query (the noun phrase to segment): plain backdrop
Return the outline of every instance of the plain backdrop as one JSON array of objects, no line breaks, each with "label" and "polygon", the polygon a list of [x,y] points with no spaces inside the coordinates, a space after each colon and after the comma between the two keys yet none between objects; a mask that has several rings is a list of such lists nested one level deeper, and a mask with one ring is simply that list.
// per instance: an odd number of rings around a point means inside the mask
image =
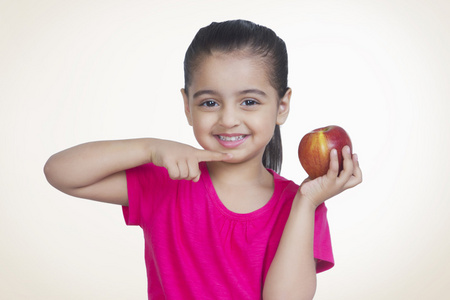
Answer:
[{"label": "plain backdrop", "polygon": [[0,7],[0,224],[0,299],[146,299],[146,281],[141,228],[125,226],[120,207],[70,197],[54,189],[46,182],[42,169],[47,159],[58,151],[87,141],[144,137],[159,137],[197,145],[184,116],[180,88],[184,85],[182,65],[185,51],[198,29],[215,21],[242,18],[270,27],[287,42],[290,64],[289,85],[293,90],[291,114],[282,131],[284,150],[283,176],[300,183],[306,176],[298,161],[297,147],[301,137],[312,129],[331,124],[343,126],[350,134],[364,174],[364,183],[327,201],[336,266],[331,270],[318,275],[318,288],[315,299],[448,299],[450,275],[449,211],[450,207],[449,157],[450,113],[450,2],[442,0],[241,1],[156,1],[94,0],[64,1],[0,0]]}]

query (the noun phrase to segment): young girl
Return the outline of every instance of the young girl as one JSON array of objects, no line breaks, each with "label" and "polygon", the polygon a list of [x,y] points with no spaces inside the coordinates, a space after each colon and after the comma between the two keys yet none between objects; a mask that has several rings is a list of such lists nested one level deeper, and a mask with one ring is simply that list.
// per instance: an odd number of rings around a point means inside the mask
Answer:
[{"label": "young girl", "polygon": [[332,151],[329,171],[325,176],[312,180],[306,180],[300,187],[278,175],[281,164],[281,143],[279,127],[288,117],[291,92],[287,85],[287,54],[285,44],[272,30],[247,21],[238,20],[211,24],[198,32],[187,51],[184,64],[185,86],[181,91],[187,119],[202,150],[176,142],[151,138],[85,143],[55,154],[47,162],[44,170],[49,182],[58,189],[73,196],[122,205],[126,224],[142,226],[145,239],[145,256],[148,279],[148,299],[312,299],[316,286],[316,273],[329,269],[334,264],[324,201],[333,196],[360,183],[362,178],[356,155],[352,156],[348,147],[343,148],[344,170],[338,173],[337,151]]}]

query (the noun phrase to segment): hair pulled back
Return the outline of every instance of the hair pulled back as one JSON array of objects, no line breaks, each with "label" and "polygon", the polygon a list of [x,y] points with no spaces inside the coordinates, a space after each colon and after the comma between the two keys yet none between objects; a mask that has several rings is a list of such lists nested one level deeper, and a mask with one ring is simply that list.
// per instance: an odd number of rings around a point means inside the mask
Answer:
[{"label": "hair pulled back", "polygon": [[[286,46],[283,40],[276,35],[275,32],[268,28],[245,20],[233,20],[218,23],[214,22],[198,31],[185,54],[184,67],[185,90],[188,94],[188,89],[192,82],[192,76],[198,66],[204,57],[211,55],[213,51],[228,53],[241,50],[249,51],[249,55],[260,56],[267,70],[269,81],[277,92],[280,99],[284,96],[287,90],[288,60]],[[282,159],[282,145],[279,125],[276,125],[273,137],[266,147],[263,156],[263,165],[267,168],[271,169],[279,173],[281,169]]]}]

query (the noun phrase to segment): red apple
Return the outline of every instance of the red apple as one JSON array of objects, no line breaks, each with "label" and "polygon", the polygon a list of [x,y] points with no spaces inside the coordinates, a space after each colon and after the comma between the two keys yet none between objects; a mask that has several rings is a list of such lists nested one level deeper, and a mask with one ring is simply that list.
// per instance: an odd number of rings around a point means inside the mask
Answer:
[{"label": "red apple", "polygon": [[352,146],[350,138],[344,129],[338,126],[331,125],[326,127],[316,129],[308,133],[301,139],[298,150],[299,159],[302,166],[311,179],[317,178],[326,174],[329,168],[330,160],[330,153],[332,149],[338,150],[339,170],[340,172],[343,168],[342,148],[347,145],[350,147],[350,151],[352,152]]}]

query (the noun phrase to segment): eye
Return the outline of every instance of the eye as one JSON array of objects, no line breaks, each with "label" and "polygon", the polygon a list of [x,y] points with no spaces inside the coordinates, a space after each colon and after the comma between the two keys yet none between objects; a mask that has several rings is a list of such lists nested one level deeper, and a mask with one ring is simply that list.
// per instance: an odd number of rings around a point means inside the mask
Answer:
[{"label": "eye", "polygon": [[259,102],[253,99],[247,99],[243,101],[242,104],[242,105],[247,106],[253,106],[259,104]]},{"label": "eye", "polygon": [[199,105],[201,106],[208,107],[213,107],[218,106],[217,102],[216,102],[213,100],[207,100],[203,102]]}]

